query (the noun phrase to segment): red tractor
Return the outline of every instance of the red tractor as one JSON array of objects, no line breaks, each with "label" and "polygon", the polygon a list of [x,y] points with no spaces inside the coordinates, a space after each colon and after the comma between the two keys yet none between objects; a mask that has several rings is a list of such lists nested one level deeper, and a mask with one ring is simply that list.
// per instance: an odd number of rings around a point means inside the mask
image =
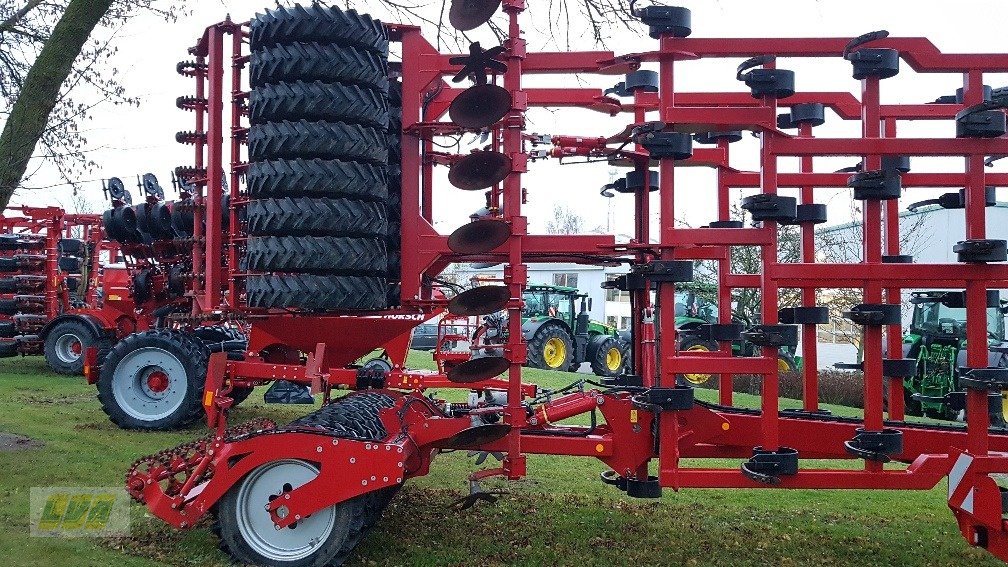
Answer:
[{"label": "red tractor", "polygon": [[[984,74],[1008,72],[1008,54],[948,55],[921,38],[889,38],[881,31],[854,38],[692,38],[689,9],[651,5],[633,10],[656,45],[634,54],[530,52],[521,33],[525,0],[453,0],[448,21],[462,32],[482,26],[503,6],[506,39],[500,47],[471,46],[467,54],[442,54],[413,26],[380,23],[365,15],[321,6],[270,9],[247,24],[226,21],[209,27],[178,71],[195,79],[196,96],[179,98],[179,106],[196,112],[196,131],[178,137],[196,147],[195,166],[188,169],[195,223],[187,254],[179,243],[137,242],[165,254],[134,268],[148,273],[152,295],[178,295],[189,311],[167,313],[168,327],[131,335],[118,343],[102,367],[98,390],[111,418],[122,425],[149,429],[189,422],[205,411],[210,435],[138,460],[128,471],[127,490],[154,514],[178,529],[191,529],[211,514],[223,548],[238,562],[272,566],[329,565],[344,563],[406,480],[426,474],[441,451],[464,450],[501,454],[500,464],[474,470],[462,507],[495,499],[479,484],[488,477],[523,478],[529,453],[599,459],[601,480],[633,498],[658,498],[665,488],[889,489],[929,490],[949,478],[948,503],[967,542],[1008,561],[1004,495],[992,475],[1008,473],[1008,434],[989,427],[989,393],[1008,389],[1008,368],[988,366],[985,290],[1008,287],[1008,244],[986,236],[985,185],[1008,186],[1008,176],[984,170],[985,156],[1008,155],[1007,99],[984,100]],[[559,392],[541,390],[521,377],[528,350],[520,328],[529,263],[558,261],[629,267],[611,286],[630,295],[632,358],[624,373],[595,383],[579,380]],[[966,367],[959,370],[966,395],[966,427],[906,422],[899,392],[917,361],[885,356],[900,351],[900,289],[905,287],[965,289]],[[535,160],[605,161],[630,171],[613,190],[634,199],[634,238],[620,244],[610,235],[531,235],[523,207]],[[864,332],[864,415],[856,419],[834,416],[819,407],[813,341],[805,341],[802,409],[780,411],[778,351],[798,345],[798,328],[813,337],[826,307],[815,305],[816,289],[863,288],[864,300],[845,315]],[[489,355],[442,361],[439,371],[357,367],[354,362],[385,343],[404,353],[410,330],[440,308],[462,318],[508,311],[508,341]],[[962,186],[968,238],[956,245],[956,263],[918,265],[900,251],[898,201],[904,187]],[[719,348],[702,352],[676,352],[675,285],[693,281],[694,261],[718,261],[719,302],[730,304],[732,288],[759,288],[762,320],[743,328],[728,314],[692,330]],[[858,263],[820,264],[814,254],[814,227],[825,220],[826,207],[813,201],[815,187],[849,187],[864,215],[865,258]],[[228,428],[228,412],[252,386],[277,380],[304,385],[323,397],[323,408],[286,424],[260,420]],[[880,82],[899,73],[901,60],[920,72],[955,73],[965,79],[961,102],[934,104],[880,104]],[[679,166],[712,167],[719,181],[704,194],[718,205],[718,219],[699,229],[676,224],[675,171]],[[578,107],[613,117],[613,136],[535,135],[524,132],[529,107]],[[484,191],[491,215],[466,223],[447,236],[434,230],[436,166],[448,166],[448,182],[458,190]],[[794,75],[775,55],[849,62],[862,97],[852,95],[846,72],[837,91],[797,92]],[[674,80],[683,60],[738,58],[738,92],[683,92]],[[481,285],[447,300],[435,294],[442,272],[456,262],[504,263],[503,285]],[[249,338],[241,350],[210,346],[187,332],[210,320],[246,322]],[[745,129],[759,135],[759,171],[741,171],[729,165],[729,146]],[[968,167],[953,172],[909,174],[904,155],[961,156]],[[955,138],[898,138],[900,120],[938,120],[955,126]],[[760,409],[734,407],[731,380],[741,374],[762,376]],[[859,123],[862,134],[848,140],[813,137],[827,106],[842,120]],[[779,224],[800,225],[803,262],[780,264],[777,252]],[[732,246],[760,247],[763,274],[733,274],[729,263]],[[700,401],[677,375],[719,374],[719,403]],[[863,155],[862,168],[853,174],[814,171],[812,158]],[[482,148],[462,156],[438,152],[447,141],[473,132],[486,134]],[[526,81],[530,76],[618,76],[624,79],[609,91],[571,80]],[[756,189],[743,203],[755,226],[728,219],[735,188]],[[778,309],[779,288],[802,289],[802,306]],[[470,392],[466,404],[440,399],[428,391],[453,387]],[[743,339],[759,347],[758,357],[734,357],[731,344]],[[662,220],[655,242],[650,229],[653,190]],[[798,157],[800,172],[778,172],[780,158]],[[388,42],[399,42],[402,62],[387,62]],[[113,399],[145,419],[113,413]],[[777,189],[799,187],[800,202]]]}]

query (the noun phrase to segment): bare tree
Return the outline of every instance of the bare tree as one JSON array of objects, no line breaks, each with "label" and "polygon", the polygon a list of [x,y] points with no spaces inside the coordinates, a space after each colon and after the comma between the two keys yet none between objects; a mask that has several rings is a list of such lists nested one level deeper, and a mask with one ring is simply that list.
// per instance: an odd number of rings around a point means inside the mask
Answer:
[{"label": "bare tree", "polygon": [[583,218],[567,206],[556,205],[554,208],[554,219],[547,222],[546,230],[547,234],[578,234],[582,232],[584,223]]},{"label": "bare tree", "polygon": [[[40,157],[53,166],[67,182],[77,169],[91,167],[85,155],[86,138],[81,125],[96,104],[107,101],[117,104],[134,104],[107,63],[116,51],[114,44],[116,32],[126,20],[142,10],[152,10],[173,20],[181,11],[176,3],[160,2],[167,7],[157,7],[157,0],[61,0],[57,1],[19,0],[0,0],[0,114],[5,120],[0,139],[0,208],[5,208],[12,194],[19,185],[38,146],[43,150]],[[83,89],[89,89],[96,97],[77,97]]]}]

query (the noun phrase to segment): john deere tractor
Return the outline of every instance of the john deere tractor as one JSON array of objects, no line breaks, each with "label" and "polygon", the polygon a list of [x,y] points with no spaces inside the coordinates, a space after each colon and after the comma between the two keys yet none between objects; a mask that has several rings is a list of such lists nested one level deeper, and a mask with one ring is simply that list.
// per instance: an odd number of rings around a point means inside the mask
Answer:
[{"label": "john deere tractor", "polygon": [[[963,418],[965,395],[959,384],[959,368],[966,367],[966,321],[965,294],[960,291],[922,291],[912,293],[913,317],[908,331],[904,336],[903,344],[904,358],[917,359],[917,374],[905,380],[905,407],[907,415],[924,416],[939,419],[954,420]],[[1005,341],[1005,316],[1008,312],[1008,303],[1001,301],[997,290],[990,290],[988,294],[987,325],[988,367],[1008,367],[1008,345]],[[1004,426],[1008,401],[1004,401],[1004,392],[1000,407],[992,407],[992,424]]]},{"label": "john deere tractor", "polygon": [[[716,287],[695,284],[679,284],[675,294],[675,322],[678,335],[678,351],[701,352],[717,351],[719,347],[717,342],[710,341],[689,332],[704,324],[718,323],[718,306],[705,297],[716,291]],[[792,350],[786,347],[779,350],[778,359],[778,369],[780,373],[796,372],[800,368]],[[733,356],[752,357],[761,355],[760,347],[743,340],[732,343]],[[684,374],[680,379],[690,385],[703,385],[711,379],[711,374]],[[737,320],[748,327],[750,322]]]},{"label": "john deere tractor", "polygon": [[[589,362],[594,373],[600,376],[614,376],[622,372],[627,348],[612,327],[590,320],[588,312],[591,300],[574,288],[548,285],[532,285],[526,288],[523,298],[525,304],[522,319],[522,330],[528,349],[526,365],[534,368],[554,370],[574,371],[584,362]],[[484,318],[484,326],[476,333],[483,336],[475,341],[486,344],[499,344],[507,341],[507,322],[505,316],[499,314]],[[575,309],[578,299],[581,305]]]}]

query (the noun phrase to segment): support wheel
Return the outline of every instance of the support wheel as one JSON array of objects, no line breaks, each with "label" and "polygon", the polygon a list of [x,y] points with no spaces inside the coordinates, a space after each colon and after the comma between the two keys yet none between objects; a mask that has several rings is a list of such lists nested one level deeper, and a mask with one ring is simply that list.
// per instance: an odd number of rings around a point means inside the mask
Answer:
[{"label": "support wheel", "polygon": [[572,363],[573,349],[571,338],[565,327],[555,322],[549,322],[540,327],[529,342],[528,349],[528,366],[535,368],[551,370],[567,370]]},{"label": "support wheel", "polygon": [[204,413],[201,401],[207,373],[208,352],[200,340],[193,336],[167,330],[153,330],[127,336],[114,347],[102,366],[98,382],[98,397],[103,409],[113,423],[125,429],[170,430],[184,428],[198,421]]},{"label": "support wheel", "polygon": [[85,350],[92,346],[97,346],[99,353],[99,363],[112,346],[109,338],[96,336],[92,329],[79,320],[68,320],[57,324],[47,335],[44,345],[44,355],[48,366],[56,373],[66,375],[81,375],[83,371]]},{"label": "support wheel", "polygon": [[595,375],[605,377],[611,377],[619,375],[621,373],[625,363],[622,349],[618,340],[612,337],[607,337],[600,341],[590,360],[592,370]]},{"label": "support wheel", "polygon": [[217,511],[214,529],[220,538],[220,547],[238,563],[247,564],[292,567],[331,565],[347,541],[353,519],[353,501],[338,504],[315,513],[281,530],[277,530],[266,507],[272,500],[314,479],[320,472],[315,465],[299,460],[280,460],[262,465],[251,472],[222,498]]}]

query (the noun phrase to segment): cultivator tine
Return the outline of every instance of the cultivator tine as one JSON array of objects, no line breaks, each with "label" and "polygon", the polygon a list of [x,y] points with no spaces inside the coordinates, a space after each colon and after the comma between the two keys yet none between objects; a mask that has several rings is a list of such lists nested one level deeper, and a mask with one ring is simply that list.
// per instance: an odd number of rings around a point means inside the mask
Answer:
[{"label": "cultivator tine", "polygon": [[450,507],[460,511],[468,509],[475,505],[477,502],[482,501],[492,504],[496,503],[499,496],[505,494],[503,491],[496,490],[492,491],[484,491],[481,486],[478,480],[470,480],[470,494],[451,503]]},{"label": "cultivator tine", "polygon": [[467,454],[468,457],[476,457],[475,465],[483,465],[490,456],[492,456],[500,462],[504,461],[505,453],[494,451],[489,452],[487,451],[469,451]]}]

